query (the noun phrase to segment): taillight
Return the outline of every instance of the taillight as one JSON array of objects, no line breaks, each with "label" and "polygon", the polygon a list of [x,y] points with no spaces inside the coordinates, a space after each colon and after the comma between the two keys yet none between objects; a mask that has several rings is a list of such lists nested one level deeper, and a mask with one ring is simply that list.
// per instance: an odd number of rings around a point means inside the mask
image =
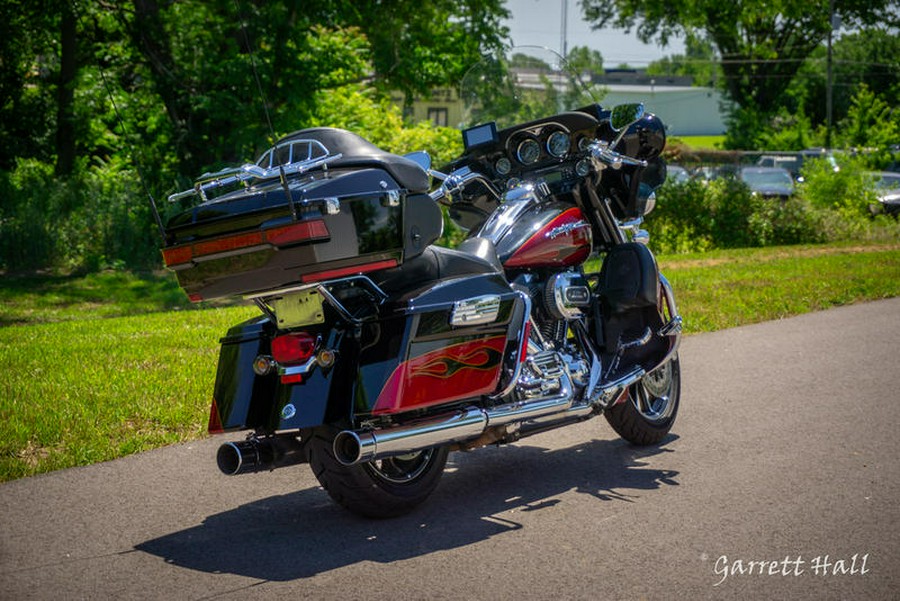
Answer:
[{"label": "taillight", "polygon": [[314,355],[317,341],[317,338],[306,332],[300,332],[279,336],[273,339],[271,345],[272,356],[276,362],[282,365],[287,365],[305,362]]},{"label": "taillight", "polygon": [[372,263],[306,274],[301,276],[301,282],[306,283],[341,278],[343,277],[396,267],[399,262],[395,259],[389,259]]},{"label": "taillight", "polygon": [[277,247],[304,242],[313,242],[326,240],[331,237],[324,220],[315,219],[258,231],[227,235],[195,243],[189,243],[164,249],[162,253],[166,266],[174,268],[184,266],[193,261],[226,253],[241,251],[249,252],[255,248],[266,244]]}]

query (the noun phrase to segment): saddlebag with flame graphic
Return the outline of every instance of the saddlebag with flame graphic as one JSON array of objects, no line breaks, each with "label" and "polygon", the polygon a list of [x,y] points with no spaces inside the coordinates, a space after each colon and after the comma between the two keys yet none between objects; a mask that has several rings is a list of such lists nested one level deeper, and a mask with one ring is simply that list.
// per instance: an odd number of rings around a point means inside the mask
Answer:
[{"label": "saddlebag with flame graphic", "polygon": [[512,290],[498,273],[455,278],[430,285],[425,291],[404,297],[392,306],[394,315],[372,326],[369,346],[360,350],[359,374],[354,393],[354,411],[357,416],[389,415],[424,409],[493,394],[510,383],[518,361],[524,327],[525,303],[521,295]]}]

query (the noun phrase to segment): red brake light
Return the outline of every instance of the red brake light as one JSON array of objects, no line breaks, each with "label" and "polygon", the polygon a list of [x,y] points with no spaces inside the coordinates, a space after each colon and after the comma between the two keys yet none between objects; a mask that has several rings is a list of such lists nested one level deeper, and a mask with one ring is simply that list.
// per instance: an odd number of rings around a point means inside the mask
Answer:
[{"label": "red brake light", "polygon": [[278,363],[284,365],[304,362],[314,355],[317,339],[310,334],[304,332],[296,333],[279,336],[273,339],[271,344],[272,356]]},{"label": "red brake light", "polygon": [[330,237],[330,235],[324,220],[318,220],[304,221],[282,227],[273,228],[265,232],[267,241],[276,246],[280,246],[293,243],[312,241],[326,239]]}]

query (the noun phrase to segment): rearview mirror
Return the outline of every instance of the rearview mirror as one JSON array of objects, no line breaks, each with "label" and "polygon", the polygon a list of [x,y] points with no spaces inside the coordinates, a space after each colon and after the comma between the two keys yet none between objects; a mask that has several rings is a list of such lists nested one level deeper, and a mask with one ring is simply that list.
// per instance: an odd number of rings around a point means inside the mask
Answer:
[{"label": "rearview mirror", "polygon": [[404,155],[404,157],[418,164],[424,171],[428,172],[431,167],[431,158],[428,152],[424,151],[417,151]]},{"label": "rearview mirror", "polygon": [[641,119],[644,114],[644,105],[641,103],[632,103],[630,104],[623,104],[614,106],[611,111],[610,121],[610,125],[613,130],[618,132],[628,127]]}]

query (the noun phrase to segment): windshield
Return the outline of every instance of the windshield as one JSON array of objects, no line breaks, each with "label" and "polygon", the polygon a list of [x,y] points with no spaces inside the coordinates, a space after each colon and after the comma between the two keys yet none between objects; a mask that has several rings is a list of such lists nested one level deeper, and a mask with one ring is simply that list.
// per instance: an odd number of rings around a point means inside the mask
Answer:
[{"label": "windshield", "polygon": [[742,172],[741,176],[743,180],[752,186],[776,186],[791,187],[793,183],[791,176],[787,171],[779,169],[763,170],[765,169],[747,169]]},{"label": "windshield", "polygon": [[470,68],[463,79],[460,91],[464,106],[462,129],[491,121],[496,122],[499,129],[589,105],[597,101],[578,75],[559,54],[547,48],[532,46],[516,46],[501,55],[488,56]]}]

